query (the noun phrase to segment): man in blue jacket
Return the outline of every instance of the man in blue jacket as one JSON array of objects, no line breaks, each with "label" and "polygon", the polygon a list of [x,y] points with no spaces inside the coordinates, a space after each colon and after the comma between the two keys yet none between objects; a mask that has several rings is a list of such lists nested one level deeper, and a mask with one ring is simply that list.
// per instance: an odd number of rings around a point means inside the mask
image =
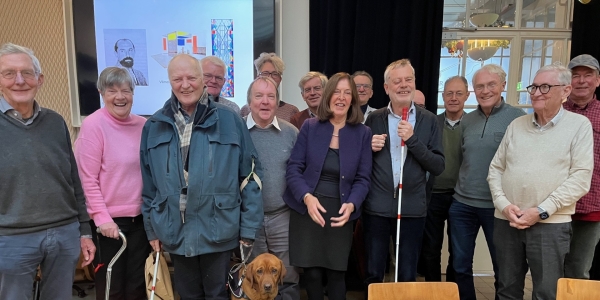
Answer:
[{"label": "man in blue jacket", "polygon": [[[398,267],[398,282],[416,281],[416,271],[427,211],[426,194],[427,171],[433,176],[438,176],[443,172],[445,164],[442,149],[442,132],[434,114],[414,104],[413,100],[416,91],[414,69],[407,58],[390,63],[384,74],[384,88],[390,99],[389,105],[371,113],[365,123],[373,132],[372,148],[373,152],[373,161],[371,177],[371,188],[368,196],[364,203],[363,223],[367,261],[367,284],[383,281],[388,250],[391,236],[395,241],[396,234],[398,202],[397,197],[399,179],[403,175],[402,202],[402,215],[400,231],[400,243]],[[408,107],[408,121],[401,120],[402,110]],[[406,151],[401,155],[401,139],[406,143]]]},{"label": "man in blue jacket", "polygon": [[175,270],[174,277],[175,288],[183,299],[227,299],[226,282],[231,251],[241,243],[251,246],[263,217],[263,209],[259,178],[262,174],[257,153],[245,124],[236,113],[210,101],[204,87],[201,65],[193,56],[182,54],[173,58],[167,68],[173,96],[146,123],[142,132],[141,151],[141,162],[143,182],[143,204],[142,208],[147,236],[154,250],[159,251],[161,247],[171,255]]}]

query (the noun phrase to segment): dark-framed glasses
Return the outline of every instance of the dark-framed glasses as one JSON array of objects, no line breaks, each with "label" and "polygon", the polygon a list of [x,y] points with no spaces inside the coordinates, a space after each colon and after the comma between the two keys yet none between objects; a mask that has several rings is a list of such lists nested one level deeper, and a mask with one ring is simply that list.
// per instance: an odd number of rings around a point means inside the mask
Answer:
[{"label": "dark-framed glasses", "polygon": [[262,72],[258,74],[260,75],[258,76],[263,77],[271,77],[273,79],[281,79],[282,75],[282,74],[276,71],[271,72],[265,71]]},{"label": "dark-framed glasses", "polygon": [[16,78],[18,72],[19,73],[20,73],[23,79],[27,80],[31,80],[36,78],[37,74],[32,70],[23,70],[19,71],[13,70],[5,70],[0,73],[5,79],[12,79]]},{"label": "dark-framed glasses", "polygon": [[541,94],[545,94],[549,93],[549,92],[552,87],[561,86],[566,86],[564,85],[555,85],[544,84],[540,85],[530,85],[526,87],[527,92],[531,95],[534,95],[538,89],[540,89],[539,90]]}]

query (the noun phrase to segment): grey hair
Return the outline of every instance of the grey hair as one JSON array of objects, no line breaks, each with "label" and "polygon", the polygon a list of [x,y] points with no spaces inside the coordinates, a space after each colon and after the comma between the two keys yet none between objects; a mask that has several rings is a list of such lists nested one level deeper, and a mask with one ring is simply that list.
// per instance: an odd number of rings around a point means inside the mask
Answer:
[{"label": "grey hair", "polygon": [[389,78],[389,72],[397,68],[403,67],[407,66],[411,68],[413,76],[415,75],[415,71],[411,64],[409,59],[403,59],[395,61],[388,65],[384,73],[384,82],[387,82]]},{"label": "grey hair", "polygon": [[556,63],[553,64],[544,66],[541,68],[536,72],[536,76],[541,73],[548,72],[555,72],[557,76],[555,77],[558,79],[558,83],[562,85],[571,85],[572,79],[572,74],[571,70],[566,67]]},{"label": "grey hair", "polygon": [[352,80],[353,79],[358,76],[364,76],[370,79],[371,84],[373,84],[373,79],[371,75],[368,72],[364,71],[355,71],[351,76]]},{"label": "grey hair", "polygon": [[327,76],[319,72],[314,71],[310,71],[312,72],[309,72],[300,79],[299,83],[299,87],[302,94],[304,91],[304,85],[310,80],[314,78],[319,78],[321,82],[321,87],[324,88],[328,80]]},{"label": "grey hair", "polygon": [[455,75],[447,79],[444,84],[444,89],[446,89],[446,87],[450,82],[456,80],[460,80],[465,86],[465,88],[468,92],[468,82],[466,78],[464,77],[459,75]]},{"label": "grey hair", "polygon": [[228,69],[226,65],[219,57],[215,56],[206,56],[200,60],[201,65],[203,65],[205,63],[211,63],[215,65],[223,68],[226,74]]},{"label": "grey hair", "polygon": [[5,55],[14,54],[25,54],[29,56],[32,61],[33,66],[34,72],[38,77],[42,72],[41,66],[38,58],[34,54],[33,50],[29,48],[11,43],[4,43],[0,48],[0,58]]},{"label": "grey hair", "polygon": [[125,84],[130,87],[130,88],[133,93],[135,86],[134,82],[128,71],[122,68],[116,67],[106,67],[101,73],[97,81],[97,88],[102,95],[105,93],[106,89],[115,86],[119,86]]},{"label": "grey hair", "polygon": [[500,65],[494,64],[488,64],[475,71],[472,78],[473,83],[476,77],[480,72],[485,71],[491,74],[494,74],[498,76],[501,80],[501,82],[505,82],[506,80],[506,73],[502,68]]},{"label": "grey hair", "polygon": [[263,81],[267,83],[271,83],[275,88],[276,92],[276,103],[277,107],[279,107],[280,101],[279,91],[276,83],[272,78],[268,77],[258,77],[252,81],[248,88],[247,93],[247,104],[250,105],[252,99],[251,96],[252,87],[259,81]]},{"label": "grey hair", "polygon": [[257,76],[259,74],[262,67],[266,62],[271,62],[273,65],[276,71],[283,75],[285,69],[285,65],[282,59],[279,57],[274,53],[270,53],[262,52],[256,60],[254,60],[254,64],[257,72]]}]

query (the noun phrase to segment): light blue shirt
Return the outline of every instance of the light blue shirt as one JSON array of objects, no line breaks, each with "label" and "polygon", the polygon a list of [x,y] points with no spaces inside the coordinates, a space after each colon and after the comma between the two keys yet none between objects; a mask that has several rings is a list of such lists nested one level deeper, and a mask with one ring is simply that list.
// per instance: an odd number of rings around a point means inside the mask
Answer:
[{"label": "light blue shirt", "polygon": [[[402,173],[401,166],[407,155],[407,151],[404,151],[402,156],[401,143],[401,138],[398,136],[397,131],[398,123],[402,120],[400,116],[393,113],[391,102],[388,105],[388,122],[390,142],[390,151],[392,163],[392,167],[394,179],[394,187],[397,187]],[[413,127],[413,131],[415,126],[416,120],[416,110],[413,102],[412,101],[408,113],[408,121]]]},{"label": "light blue shirt", "polygon": [[553,119],[543,126],[542,126],[537,122],[536,118],[536,114],[535,111],[532,115],[532,120],[534,124],[535,127],[540,131],[544,131],[553,127],[557,124],[562,117],[564,113],[564,109],[561,105],[559,111],[553,118]]}]

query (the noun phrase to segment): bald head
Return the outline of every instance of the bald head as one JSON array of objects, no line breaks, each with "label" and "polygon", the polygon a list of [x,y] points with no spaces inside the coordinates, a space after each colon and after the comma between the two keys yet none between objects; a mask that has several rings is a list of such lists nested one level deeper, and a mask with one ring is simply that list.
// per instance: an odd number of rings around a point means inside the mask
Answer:
[{"label": "bald head", "polygon": [[170,61],[167,69],[169,74],[173,71],[172,70],[176,68],[176,66],[187,66],[188,68],[192,68],[196,70],[199,74],[202,74],[202,68],[200,62],[195,58],[190,55],[186,54],[178,54]]},{"label": "bald head", "polygon": [[414,98],[413,100],[416,106],[417,105],[423,107],[425,107],[425,97],[423,93],[419,90],[415,90]]}]

